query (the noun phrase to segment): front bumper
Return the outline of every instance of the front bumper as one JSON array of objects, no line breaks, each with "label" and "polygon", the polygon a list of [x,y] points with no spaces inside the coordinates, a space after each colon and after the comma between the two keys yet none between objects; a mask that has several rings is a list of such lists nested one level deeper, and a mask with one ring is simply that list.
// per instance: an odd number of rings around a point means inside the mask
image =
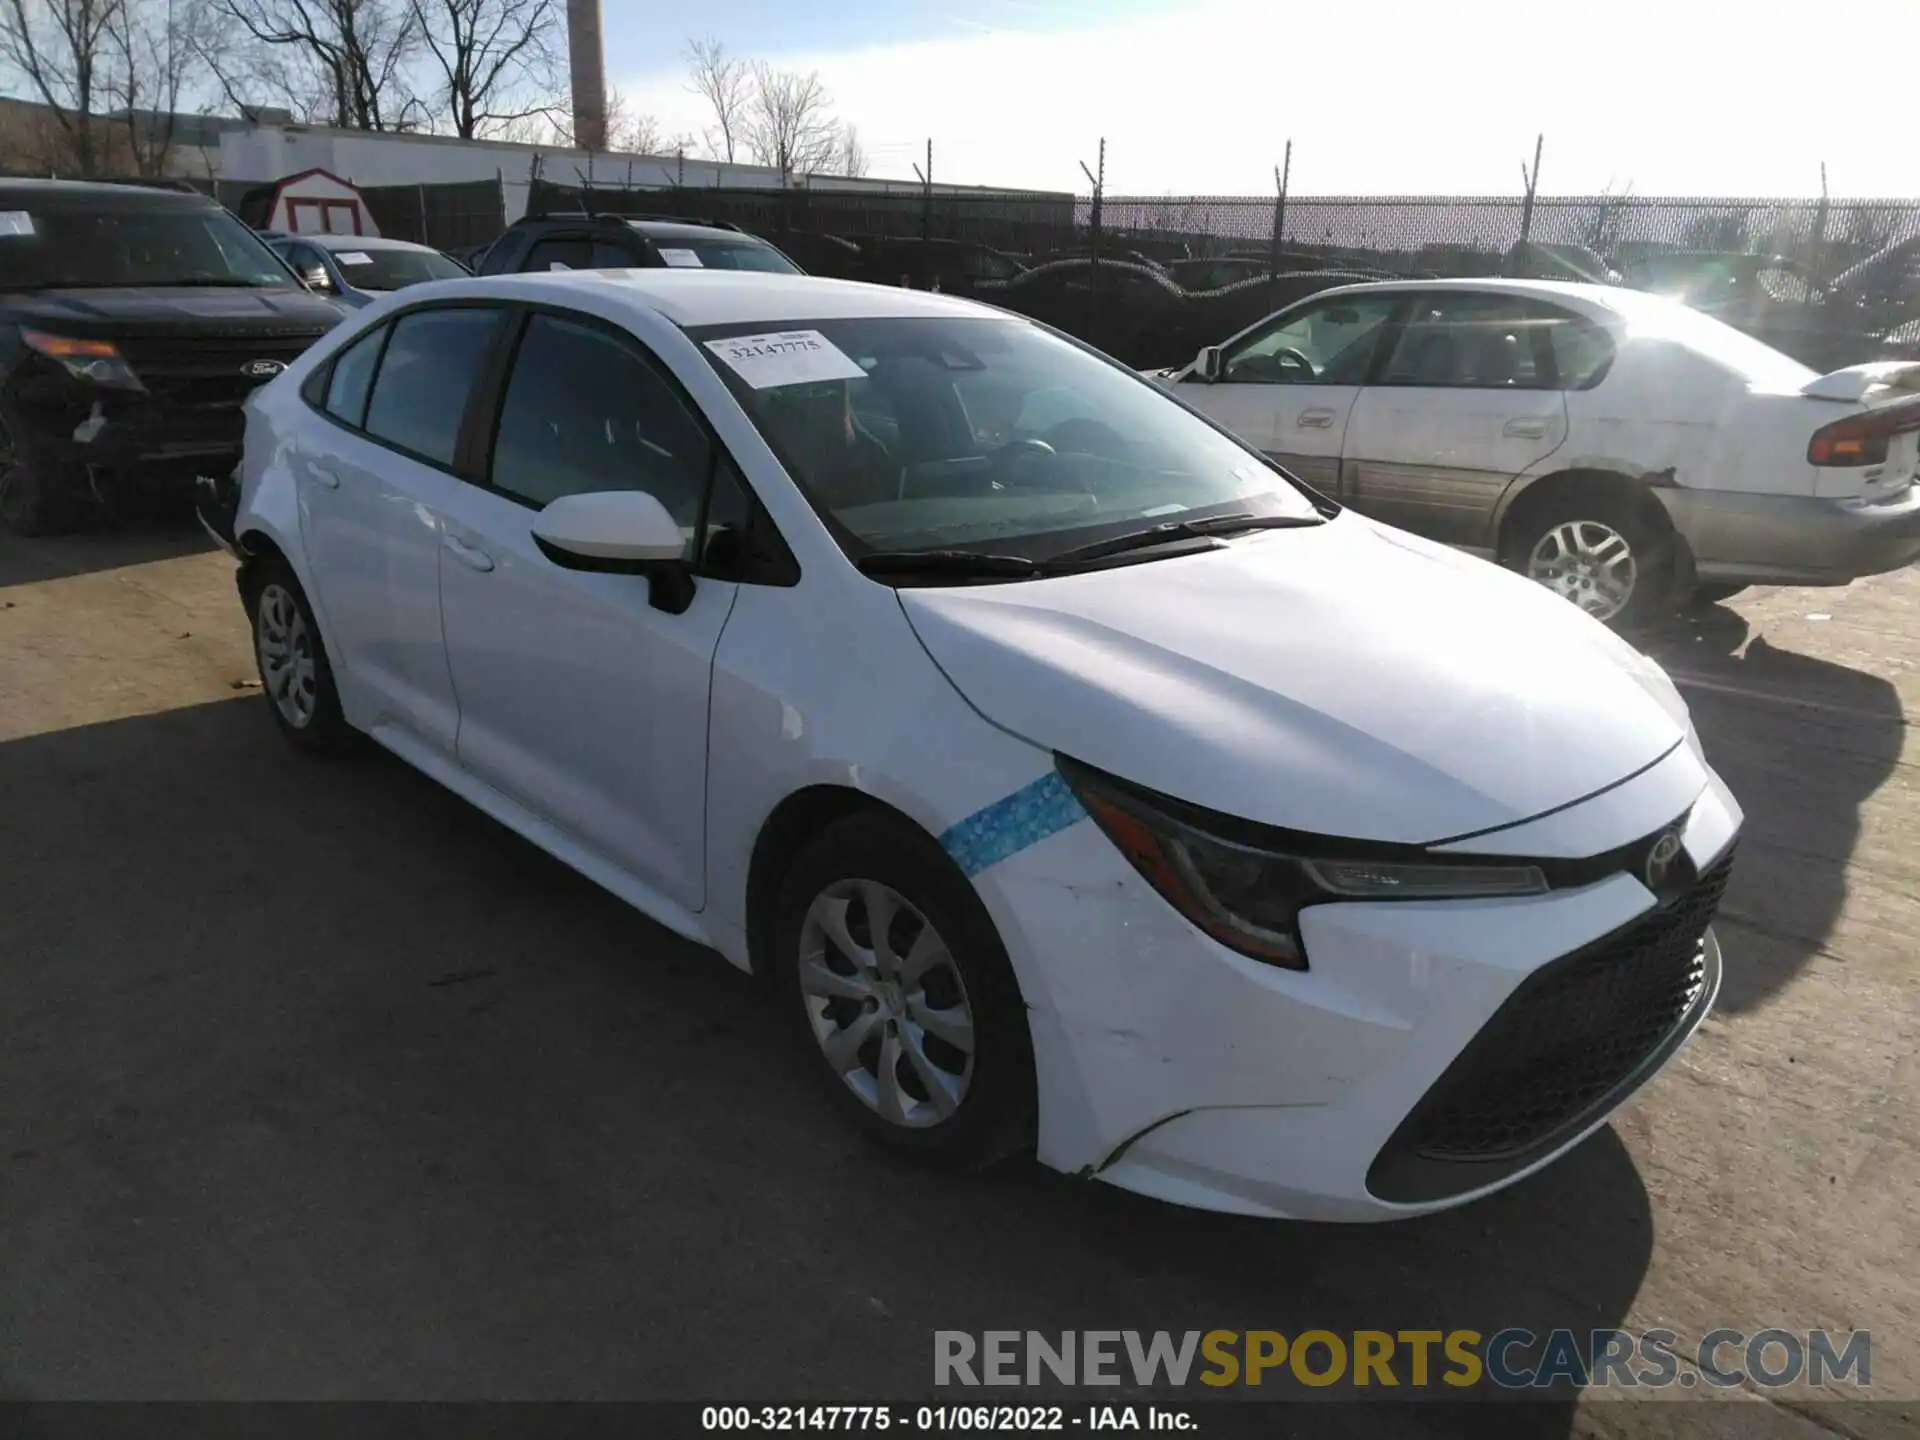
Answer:
[{"label": "front bumper", "polygon": [[1841,585],[1861,577],[1899,569],[1920,558],[1920,485],[1885,503],[1677,488],[1655,490],[1693,555],[1695,571],[1702,581],[1748,584]]},{"label": "front bumper", "polygon": [[[1587,1073],[1562,1109],[1511,1145],[1492,1145],[1469,1157],[1432,1138],[1434,1108],[1452,1096],[1456,1134],[1461,1106],[1486,1093],[1485,1036],[1520,1063],[1542,1063],[1498,1017],[1567,967],[1603,950],[1597,982],[1613,984],[1607,958],[1655,918],[1657,900],[1635,877],[1621,873],[1580,889],[1501,900],[1319,905],[1301,917],[1311,967],[1303,973],[1259,964],[1200,935],[1138,878],[1091,823],[1078,824],[978,878],[1027,990],[1041,1096],[1040,1160],[1177,1204],[1277,1218],[1382,1221],[1450,1207],[1515,1182],[1574,1147],[1667,1062],[1709,1011],[1718,985],[1719,953],[1702,915],[1685,942],[1699,973],[1643,1045],[1607,1074]],[[1727,855],[1740,824],[1740,809],[1711,770],[1682,754],[1697,776],[1683,845],[1702,875]],[[1585,805],[1561,813],[1575,832]]]},{"label": "front bumper", "polygon": [[21,410],[31,430],[30,440],[43,463],[85,472],[98,490],[175,494],[188,492],[200,474],[226,474],[240,462],[244,431],[244,413],[239,405],[170,406],[145,393],[101,390],[77,399],[70,389],[49,397],[30,395]]}]

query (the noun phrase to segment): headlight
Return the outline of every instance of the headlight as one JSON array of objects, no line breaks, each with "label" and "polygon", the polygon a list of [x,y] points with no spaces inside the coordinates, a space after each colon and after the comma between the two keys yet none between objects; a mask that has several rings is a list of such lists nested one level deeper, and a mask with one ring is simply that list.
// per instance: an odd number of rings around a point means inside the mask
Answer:
[{"label": "headlight", "polygon": [[102,387],[139,390],[145,388],[114,345],[110,341],[79,339],[23,329],[21,338],[30,348],[60,364],[74,377]]},{"label": "headlight", "polygon": [[1549,884],[1540,867],[1523,864],[1367,856],[1362,850],[1417,852],[1417,848],[1308,838],[1298,846],[1270,845],[1216,831],[1243,828],[1227,817],[1209,817],[1176,802],[1157,802],[1104,775],[1059,756],[1059,770],[1088,813],[1133,866],[1175,909],[1212,938],[1250,957],[1292,969],[1308,968],[1298,926],[1300,910],[1316,903],[1514,896],[1544,893]]}]

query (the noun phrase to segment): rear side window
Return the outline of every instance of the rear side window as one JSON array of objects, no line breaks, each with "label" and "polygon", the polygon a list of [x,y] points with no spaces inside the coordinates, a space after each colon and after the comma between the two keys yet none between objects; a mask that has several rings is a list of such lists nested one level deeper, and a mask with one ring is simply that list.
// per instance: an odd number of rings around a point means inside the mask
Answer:
[{"label": "rear side window", "polygon": [[345,424],[357,429],[364,425],[369,393],[388,327],[381,326],[348,346],[335,358],[323,406],[328,413]]},{"label": "rear side window", "polygon": [[491,480],[495,489],[540,508],[568,494],[636,489],[654,495],[691,537],[698,522],[712,457],[706,432],[636,345],[595,326],[536,314],[527,325],[502,402],[494,448]]},{"label": "rear side window", "polygon": [[1463,293],[1415,296],[1381,381],[1387,385],[1447,388],[1552,389],[1538,346],[1538,325],[1531,320],[1520,297],[1493,293]]},{"label": "rear side window", "polygon": [[591,256],[592,268],[634,268],[646,266],[647,262],[637,249],[602,239],[597,239],[592,243]]},{"label": "rear side window", "polygon": [[1605,329],[1590,321],[1554,307],[1542,305],[1536,307],[1537,319],[1545,328],[1559,387],[1564,390],[1583,390],[1598,384],[1614,357],[1614,346]]},{"label": "rear side window", "polygon": [[395,321],[368,404],[364,428],[369,435],[446,468],[452,466],[465,410],[475,377],[484,363],[501,313],[496,309],[458,308],[414,312]]}]

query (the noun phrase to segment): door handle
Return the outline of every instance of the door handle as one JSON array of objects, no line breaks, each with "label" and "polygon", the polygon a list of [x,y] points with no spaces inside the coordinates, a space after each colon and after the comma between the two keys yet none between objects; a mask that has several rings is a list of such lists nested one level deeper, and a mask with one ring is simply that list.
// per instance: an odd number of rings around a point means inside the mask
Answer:
[{"label": "door handle", "polygon": [[1505,436],[1517,438],[1543,438],[1547,433],[1549,423],[1547,419],[1536,417],[1519,417],[1507,421],[1503,430]]},{"label": "door handle", "polygon": [[1313,408],[1302,411],[1298,417],[1297,423],[1300,428],[1330,428],[1336,417],[1336,411],[1328,408]]},{"label": "door handle", "polygon": [[487,553],[448,534],[443,536],[443,543],[446,549],[471,569],[481,572],[488,572],[494,570],[494,560]]},{"label": "door handle", "polygon": [[313,477],[319,484],[329,489],[340,489],[341,482],[340,477],[331,469],[318,464],[310,464],[310,470]]}]

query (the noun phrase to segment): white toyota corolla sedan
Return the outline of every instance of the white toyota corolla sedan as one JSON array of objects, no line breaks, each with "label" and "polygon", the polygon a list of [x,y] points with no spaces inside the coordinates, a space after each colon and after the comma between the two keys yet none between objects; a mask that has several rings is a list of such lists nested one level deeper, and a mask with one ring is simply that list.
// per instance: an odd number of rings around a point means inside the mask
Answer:
[{"label": "white toyota corolla sedan", "polygon": [[666,270],[523,275],[418,286],[362,310],[252,398],[239,483],[210,488],[203,512],[233,550],[273,715],[295,746],[330,753],[366,735],[668,927],[769,978],[832,1102],[878,1138],[965,1164],[1032,1147],[1044,1164],[1185,1204],[1270,1216],[1383,1220],[1452,1205],[1509,1184],[1574,1146],[1674,1055],[1712,1006],[1722,963],[1710,925],[1742,819],[1664,673],[1596,621],[1519,576],[1341,509],[1143,378],[1031,322],[944,296],[797,277]]}]

